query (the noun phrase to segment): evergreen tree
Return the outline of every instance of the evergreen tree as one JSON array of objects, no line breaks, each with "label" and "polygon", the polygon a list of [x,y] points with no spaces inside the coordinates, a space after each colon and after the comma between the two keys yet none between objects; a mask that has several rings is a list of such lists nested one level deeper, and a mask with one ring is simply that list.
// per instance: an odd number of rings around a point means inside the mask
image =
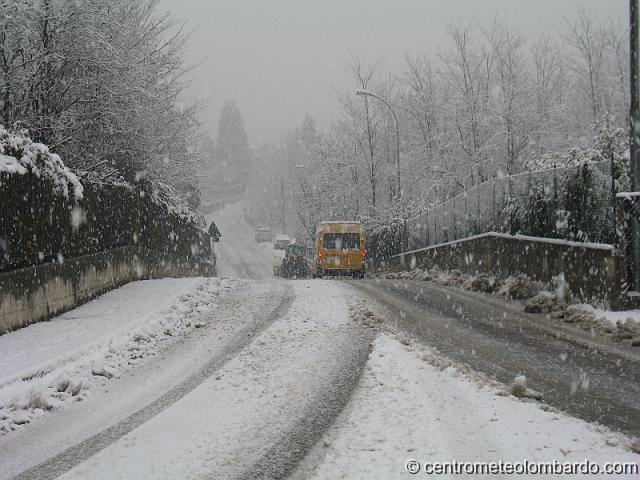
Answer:
[{"label": "evergreen tree", "polygon": [[570,236],[580,241],[590,241],[588,234],[591,224],[594,220],[593,214],[597,211],[596,199],[594,195],[594,175],[591,163],[585,160],[578,168],[578,170],[567,179],[565,198],[566,209],[569,213],[568,222],[569,232]]},{"label": "evergreen tree", "polygon": [[247,135],[245,129],[243,119],[237,106],[234,101],[227,101],[223,106],[220,115],[214,162],[221,173],[223,183],[231,184],[244,184],[247,175],[250,169],[250,159],[251,159]]}]

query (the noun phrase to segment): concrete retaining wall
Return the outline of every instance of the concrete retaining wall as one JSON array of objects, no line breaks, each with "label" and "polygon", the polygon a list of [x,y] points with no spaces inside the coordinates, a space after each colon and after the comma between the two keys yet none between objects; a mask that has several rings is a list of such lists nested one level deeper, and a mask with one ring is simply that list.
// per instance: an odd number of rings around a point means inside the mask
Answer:
[{"label": "concrete retaining wall", "polygon": [[137,246],[128,246],[108,251],[66,260],[62,264],[52,263],[0,274],[0,334],[12,330],[46,319],[71,309],[109,290],[135,280],[167,277],[210,276],[215,274],[214,266],[209,264],[201,264],[161,254]]},{"label": "concrete retaining wall", "polygon": [[559,240],[522,236],[514,236],[496,233],[489,233],[398,255],[387,260],[384,268],[398,270],[415,268],[428,269],[436,267],[446,270],[456,269],[468,274],[488,274],[503,279],[509,276],[524,273],[537,280],[548,282],[555,276],[563,274],[569,289],[576,301],[594,303],[614,308],[625,308],[625,298],[622,285],[623,271],[622,257],[618,256],[612,246],[599,244],[587,244]]}]

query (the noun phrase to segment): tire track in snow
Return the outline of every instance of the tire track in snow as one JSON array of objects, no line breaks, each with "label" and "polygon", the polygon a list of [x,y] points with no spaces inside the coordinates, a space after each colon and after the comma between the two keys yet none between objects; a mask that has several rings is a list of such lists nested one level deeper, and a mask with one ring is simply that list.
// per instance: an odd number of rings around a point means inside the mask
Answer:
[{"label": "tire track in snow", "polygon": [[[67,449],[59,454],[13,477],[14,480],[41,480],[55,478],[65,473],[115,442],[122,437],[160,413],[188,394],[205,381],[241,352],[245,348],[260,334],[279,318],[286,314],[294,299],[291,286],[287,288],[275,309],[263,313],[264,317],[257,322],[257,328],[252,326],[240,331],[236,337],[228,343],[223,353],[214,357],[198,371],[148,405],[112,426]],[[256,315],[262,315],[259,311]]]},{"label": "tire track in snow", "polygon": [[245,468],[234,480],[264,480],[283,479],[290,475],[322,436],[330,427],[349,401],[353,392],[357,386],[369,356],[372,342],[376,335],[376,331],[356,325],[349,325],[349,334],[343,337],[340,347],[341,359],[341,368],[335,370],[320,389],[323,393],[314,397],[305,409],[304,414],[265,451],[257,461]]}]

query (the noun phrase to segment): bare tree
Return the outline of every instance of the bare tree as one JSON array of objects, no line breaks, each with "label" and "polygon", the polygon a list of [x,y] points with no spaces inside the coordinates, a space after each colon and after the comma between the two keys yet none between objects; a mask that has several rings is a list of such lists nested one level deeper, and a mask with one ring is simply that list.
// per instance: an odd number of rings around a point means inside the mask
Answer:
[{"label": "bare tree", "polygon": [[483,168],[483,148],[487,140],[487,135],[485,121],[488,114],[490,83],[494,59],[491,50],[478,42],[474,45],[472,34],[473,23],[461,24],[449,25],[448,33],[453,42],[453,48],[441,54],[440,59],[444,66],[447,81],[454,96],[452,100],[453,109],[451,116],[454,130],[457,134],[458,146],[467,159],[466,173],[473,184],[482,181],[484,177]]},{"label": "bare tree", "polygon": [[612,74],[610,90],[614,98],[612,100],[612,109],[621,119],[626,117],[629,106],[629,97],[628,93],[629,77],[629,70],[630,66],[629,61],[630,56],[629,51],[629,27],[618,19],[618,21],[610,20],[604,28],[605,42],[606,46],[612,53],[612,55],[607,55],[611,63],[609,70]]},{"label": "bare tree", "polygon": [[565,28],[565,38],[574,51],[574,55],[570,57],[570,63],[575,73],[576,86],[584,96],[589,106],[592,126],[597,128],[602,118],[603,112],[603,98],[602,89],[603,61],[606,45],[602,28],[592,13],[585,10],[581,6],[575,21],[564,20]]},{"label": "bare tree", "polygon": [[517,173],[519,168],[519,158],[529,141],[529,126],[527,122],[527,110],[530,103],[530,86],[528,82],[530,76],[524,53],[525,45],[524,37],[509,27],[495,25],[489,37],[492,48],[497,84],[500,93],[497,99],[497,107],[503,130],[497,130],[495,138],[504,137],[506,172],[510,175]]},{"label": "bare tree", "polygon": [[[338,98],[348,119],[345,126],[353,126],[351,133],[353,142],[358,146],[363,157],[367,179],[369,183],[371,195],[371,206],[375,209],[377,202],[378,184],[382,158],[377,150],[381,134],[381,124],[383,116],[378,106],[370,101],[367,95],[355,100],[353,92],[348,92],[344,94],[339,94]],[[358,89],[369,90],[374,88],[375,76],[381,65],[382,59],[368,66],[359,56],[353,56],[349,67]]]},{"label": "bare tree", "polygon": [[534,149],[528,153],[532,156],[542,156],[551,148],[558,147],[554,140],[566,128],[557,118],[563,109],[562,100],[562,83],[564,79],[564,71],[562,65],[562,58],[557,45],[553,44],[548,34],[544,31],[531,48],[531,57],[533,72],[533,94],[535,109],[533,113],[531,132],[531,137],[534,142]]}]

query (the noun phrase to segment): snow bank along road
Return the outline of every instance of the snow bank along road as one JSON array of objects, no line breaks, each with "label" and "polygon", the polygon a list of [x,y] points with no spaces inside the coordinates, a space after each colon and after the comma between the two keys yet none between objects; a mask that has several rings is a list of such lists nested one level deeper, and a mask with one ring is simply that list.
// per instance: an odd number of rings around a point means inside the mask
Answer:
[{"label": "snow bank along road", "polygon": [[544,393],[545,402],[588,421],[595,421],[640,438],[640,355],[631,347],[608,345],[598,345],[597,340],[588,338],[580,344],[556,338],[557,326],[540,315],[535,316],[523,313],[519,307],[491,296],[421,281],[368,280],[351,284],[376,300],[386,311],[386,316],[401,329],[423,342],[434,347],[447,356],[493,376],[502,382],[509,383],[518,375],[526,375],[529,386]]}]

